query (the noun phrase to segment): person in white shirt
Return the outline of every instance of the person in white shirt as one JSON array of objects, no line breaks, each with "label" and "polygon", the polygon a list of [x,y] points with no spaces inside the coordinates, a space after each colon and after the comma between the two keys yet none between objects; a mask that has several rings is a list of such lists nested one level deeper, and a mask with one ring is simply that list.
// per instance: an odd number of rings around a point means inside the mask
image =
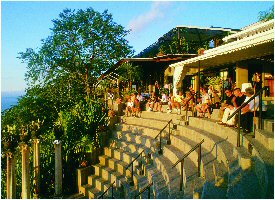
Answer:
[{"label": "person in white shirt", "polygon": [[[254,98],[256,99],[251,101],[243,108],[242,107],[241,118],[241,123],[243,130],[244,133],[248,133],[252,131],[253,122],[254,112],[255,110],[256,112],[259,106],[259,96],[258,96]],[[248,87],[250,88],[246,88],[245,91],[246,96],[247,96],[244,102],[246,102],[254,95],[254,91],[252,87]]]},{"label": "person in white shirt", "polygon": [[126,117],[128,117],[129,113],[131,114],[133,110],[134,104],[134,103],[131,98],[129,98],[126,106]]},{"label": "person in white shirt", "polygon": [[203,117],[204,113],[206,113],[207,110],[208,112],[207,111],[208,116],[206,117],[210,118],[211,116],[210,112],[209,111],[209,107],[210,109],[209,105],[211,101],[210,102],[210,97],[205,88],[202,88],[202,90],[201,103],[196,105],[196,109],[199,113],[199,116],[197,117]]},{"label": "person in white shirt", "polygon": [[168,99],[167,95],[163,92],[162,91],[162,96],[159,102],[157,102],[156,109],[158,109],[158,104],[160,106],[159,109],[160,112],[164,112],[162,110],[162,105],[166,105],[168,103]]}]

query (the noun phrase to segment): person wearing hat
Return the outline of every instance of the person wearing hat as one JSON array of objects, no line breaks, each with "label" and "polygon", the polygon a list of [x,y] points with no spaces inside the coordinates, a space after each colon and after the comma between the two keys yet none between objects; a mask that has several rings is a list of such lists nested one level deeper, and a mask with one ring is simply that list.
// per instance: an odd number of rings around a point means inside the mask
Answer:
[{"label": "person wearing hat", "polygon": [[[248,133],[251,132],[253,124],[253,121],[254,111],[256,111],[259,106],[259,96],[257,96],[256,98],[255,96],[255,101],[253,100],[248,103],[243,109],[242,107],[241,120],[241,124],[244,133]],[[244,102],[247,102],[254,94],[254,89],[251,87],[249,87],[245,89],[246,98]]]}]

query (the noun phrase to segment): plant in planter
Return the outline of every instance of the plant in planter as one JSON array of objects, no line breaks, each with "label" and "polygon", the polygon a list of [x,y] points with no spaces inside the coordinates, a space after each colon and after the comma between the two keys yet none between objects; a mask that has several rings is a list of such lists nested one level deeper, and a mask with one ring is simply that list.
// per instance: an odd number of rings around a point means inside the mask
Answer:
[{"label": "plant in planter", "polygon": [[41,134],[41,126],[43,125],[44,121],[45,120],[41,121],[38,119],[37,121],[32,121],[30,126],[29,124],[29,129],[31,133],[31,137],[34,139],[37,139]]},{"label": "plant in planter", "polygon": [[16,125],[11,126],[9,125],[8,125],[3,128],[2,127],[1,135],[2,143],[4,147],[4,151],[7,152],[14,152],[19,143],[19,133],[17,128]]},{"label": "plant in planter", "polygon": [[26,143],[29,141],[31,137],[30,136],[28,125],[24,126],[22,124],[20,131],[21,129],[20,140],[21,142]]}]

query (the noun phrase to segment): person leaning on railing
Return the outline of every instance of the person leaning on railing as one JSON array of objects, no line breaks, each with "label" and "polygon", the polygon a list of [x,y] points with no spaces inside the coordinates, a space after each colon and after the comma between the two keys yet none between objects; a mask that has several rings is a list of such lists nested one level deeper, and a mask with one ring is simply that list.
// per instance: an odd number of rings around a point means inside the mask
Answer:
[{"label": "person leaning on railing", "polygon": [[[251,132],[253,124],[254,109],[255,111],[258,109],[259,105],[259,96],[257,96],[256,98],[255,96],[255,101],[253,100],[248,103],[243,109],[242,107],[241,118],[241,124],[244,133],[248,133]],[[254,93],[254,91],[252,87],[250,87],[245,89],[246,97],[246,98],[244,102],[248,101],[253,95]]]},{"label": "person leaning on railing", "polygon": [[233,127],[235,125],[236,119],[236,115],[230,119],[228,121],[227,118],[234,113],[237,108],[241,106],[241,105],[244,101],[246,97],[243,93],[242,93],[240,88],[235,88],[233,92],[234,93],[234,97],[233,97],[231,102],[234,104],[232,106],[231,104],[225,109],[222,120],[221,122],[218,122],[218,124],[227,126],[229,127]]}]

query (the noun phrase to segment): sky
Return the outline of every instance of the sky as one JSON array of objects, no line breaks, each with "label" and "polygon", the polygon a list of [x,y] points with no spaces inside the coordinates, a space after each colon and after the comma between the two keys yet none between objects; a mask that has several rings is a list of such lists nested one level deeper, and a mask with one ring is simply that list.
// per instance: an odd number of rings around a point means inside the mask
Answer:
[{"label": "sky", "polygon": [[21,62],[17,57],[19,52],[24,52],[28,48],[32,48],[36,50],[41,47],[41,39],[45,39],[51,34],[52,20],[57,19],[59,14],[66,8],[78,10],[90,7],[97,11],[102,12],[107,9],[113,16],[113,20],[132,32],[126,38],[137,54],[144,49],[157,41],[157,39],[178,25],[184,25],[208,27],[212,26],[238,29],[258,21],[259,12],[268,10],[273,5],[273,1],[214,1],[131,1],[50,1],[1,1],[1,88],[2,92],[13,91],[22,91],[27,88],[24,76],[27,71],[26,64]]}]

